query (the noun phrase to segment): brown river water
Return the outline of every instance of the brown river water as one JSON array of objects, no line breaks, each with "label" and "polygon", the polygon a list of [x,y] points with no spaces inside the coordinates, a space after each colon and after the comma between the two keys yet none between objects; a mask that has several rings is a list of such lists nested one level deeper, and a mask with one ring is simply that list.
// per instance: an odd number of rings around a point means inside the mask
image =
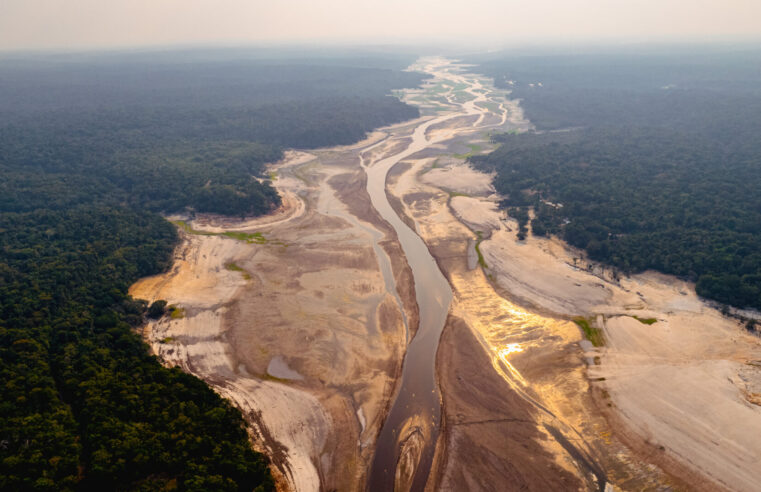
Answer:
[{"label": "brown river water", "polygon": [[[439,339],[446,321],[452,296],[451,287],[421,237],[404,222],[393,209],[386,194],[386,178],[392,167],[404,159],[428,148],[439,140],[427,135],[429,128],[445,121],[477,114],[482,111],[473,104],[486,98],[481,94],[470,92],[480,86],[475,81],[465,91],[473,96],[468,102],[457,104],[459,108],[419,124],[412,133],[410,143],[404,150],[375,162],[367,163],[360,157],[367,174],[367,189],[373,206],[394,229],[413,274],[420,321],[416,334],[409,345],[404,360],[402,376],[398,393],[379,435],[368,481],[368,490],[394,490],[396,468],[406,442],[422,438],[423,442],[419,455],[411,458],[416,462],[411,490],[423,490],[430,470],[438,437],[441,411],[440,396],[436,379],[435,362]],[[450,81],[453,85],[466,80],[456,72],[457,66],[444,62],[443,66],[429,66],[438,78]]]}]

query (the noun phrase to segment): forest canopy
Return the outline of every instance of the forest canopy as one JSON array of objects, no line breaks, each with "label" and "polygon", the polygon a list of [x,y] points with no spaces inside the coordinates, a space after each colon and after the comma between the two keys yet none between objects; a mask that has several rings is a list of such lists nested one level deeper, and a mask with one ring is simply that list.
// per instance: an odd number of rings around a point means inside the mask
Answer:
[{"label": "forest canopy", "polygon": [[[50,60],[45,57],[6,61],[0,67],[0,171],[3,177],[0,211],[24,211],[48,204],[67,206],[90,202],[92,196],[115,203],[129,203],[161,213],[184,209],[233,215],[262,214],[280,202],[270,185],[257,179],[265,163],[280,159],[282,147],[310,148],[351,143],[360,140],[371,129],[418,116],[417,110],[388,95],[394,89],[419,85],[421,75],[399,70],[412,60],[397,59],[398,69],[300,64],[273,64],[273,60],[208,60],[200,54],[182,53],[171,59],[164,55],[73,56]],[[383,57],[377,62],[385,67],[391,62]]]},{"label": "forest canopy", "polygon": [[492,154],[470,158],[476,167],[498,171],[495,184],[511,213],[533,207],[536,217],[529,222],[534,235],[554,234],[587,251],[592,259],[610,264],[627,273],[653,269],[696,281],[699,295],[738,307],[761,308],[761,152],[761,50],[720,52],[664,54],[512,57],[485,62],[481,67],[504,87],[511,87],[539,131],[518,135],[498,135],[493,138],[502,145]]},{"label": "forest canopy", "polygon": [[373,128],[417,116],[417,110],[387,95],[391,90],[419,84],[420,75],[400,71],[410,60],[366,57],[360,66],[343,66],[353,59],[320,57],[320,67],[300,61],[247,58],[236,52],[235,56],[208,53],[76,55],[6,59],[0,65],[0,273],[0,490],[273,490],[266,457],[252,451],[241,413],[201,381],[177,369],[165,369],[135,332],[146,316],[146,303],[129,297],[126,289],[140,277],[160,273],[169,267],[178,232],[158,214],[187,211],[256,216],[277,207],[279,196],[262,176],[263,164],[280,159],[284,147],[313,147],[352,143]]}]

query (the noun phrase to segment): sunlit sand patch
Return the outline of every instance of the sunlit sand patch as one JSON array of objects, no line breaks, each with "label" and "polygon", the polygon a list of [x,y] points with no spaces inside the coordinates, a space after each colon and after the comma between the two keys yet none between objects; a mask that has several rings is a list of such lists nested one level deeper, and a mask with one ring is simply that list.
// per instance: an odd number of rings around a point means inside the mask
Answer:
[{"label": "sunlit sand patch", "polygon": [[[177,283],[175,288],[186,288],[187,299],[197,299],[194,288],[215,289],[215,299],[228,299],[241,289],[236,319],[238,351],[232,354],[226,337],[213,337],[205,346],[161,348],[174,351],[170,358],[192,355],[211,372],[230,367],[233,375],[222,390],[242,407],[258,413],[274,432],[274,439],[290,448],[288,460],[291,487],[307,490],[325,486],[325,480],[341,474],[338,489],[358,489],[395,382],[390,368],[400,360],[404,336],[398,305],[371,257],[378,239],[359,222],[340,217],[348,211],[325,182],[350,168],[330,169],[313,159],[279,167],[276,185],[302,199],[307,211],[273,225],[282,237],[301,248],[293,257],[269,252],[247,256],[247,262],[239,262],[252,273],[255,289],[240,273],[224,270],[226,249],[213,257],[219,266],[208,265],[206,256],[191,258],[202,267],[201,283]],[[447,242],[442,259],[456,297],[451,313],[463,319],[479,339],[495,370],[507,384],[539,410],[536,424],[552,424],[582,449],[592,433],[585,425],[595,418],[581,402],[588,389],[581,356],[570,363],[562,358],[573,351],[582,336],[571,322],[531,313],[497,294],[482,269],[465,269],[466,247],[476,234],[451,215],[450,204],[464,221],[491,229],[509,239],[509,230],[493,203],[470,197],[458,197],[415,178],[425,160],[421,159],[396,181],[399,196],[431,250]],[[476,88],[471,87],[462,107],[469,117],[455,118],[429,134],[443,153],[450,138],[468,132],[480,139],[474,128],[500,122],[528,126],[516,102],[499,102],[502,114],[487,118],[480,103],[490,100],[488,82],[479,78]],[[347,162],[371,166],[409,143],[407,135],[431,114],[414,122],[383,131],[393,136],[373,135],[363,145],[317,151],[317,159],[351,158]],[[402,488],[408,485],[428,436],[429,423],[413,419],[407,421],[401,465],[395,479]],[[230,315],[227,307],[217,309],[170,327],[198,335],[209,329],[220,330],[219,317]],[[474,82],[441,60],[425,60],[424,67],[438,78],[449,78],[453,84]],[[565,449],[546,432],[547,439],[541,443],[570,473],[582,475]],[[490,179],[463,167],[454,170],[465,186],[480,186],[479,194],[488,192],[482,185]],[[360,253],[354,259],[362,265],[336,265],[348,255],[341,248]],[[293,376],[289,382],[260,380],[254,375]],[[430,197],[404,202],[404,194],[425,191]],[[540,268],[527,261],[519,265],[530,278]],[[269,330],[247,330],[254,320],[265,322]],[[496,252],[489,272],[500,273]],[[281,357],[287,371],[278,363],[268,371],[276,357]],[[341,446],[353,447],[339,455],[333,450]],[[160,290],[163,284],[158,280],[150,288]],[[240,363],[233,355],[247,359],[249,365]],[[431,95],[418,91],[421,101]],[[293,428],[286,419],[306,428]],[[331,451],[323,449],[331,438]],[[500,383],[494,391],[506,392]],[[249,355],[258,348],[263,353]]]},{"label": "sunlit sand patch", "polygon": [[[565,444],[549,435],[542,443],[556,458],[563,468],[575,474],[580,473],[586,482],[589,469],[580,472],[578,459],[567,452],[567,443],[573,441],[587,464],[592,453],[584,440],[618,446],[616,453],[624,451],[618,443],[610,444],[610,432],[604,440],[598,428],[605,428],[605,424],[599,415],[589,415],[591,401],[580,397],[588,393],[588,384],[578,344],[581,340],[580,330],[571,322],[533,313],[498,295],[482,270],[454,266],[457,257],[467,258],[467,244],[473,244],[475,232],[502,231],[509,232],[511,228],[493,202],[474,197],[453,196],[440,179],[447,171],[421,171],[421,161],[415,161],[411,168],[390,182],[389,191],[399,197],[405,209],[432,250],[441,252],[439,259],[446,271],[455,296],[451,314],[465,321],[478,337],[490,357],[494,369],[508,385],[538,409],[537,425],[548,425],[565,435]],[[452,119],[447,125],[429,133],[429,137],[445,145],[448,139],[463,132],[462,125],[485,125],[491,123],[483,117],[472,119]],[[503,112],[498,121],[511,121],[519,129],[530,127],[516,103],[500,102],[497,106]],[[469,171],[460,176],[463,186],[471,185],[470,181],[490,182],[492,177]],[[465,104],[474,115],[484,109],[476,100]],[[447,202],[471,228],[466,228],[449,213]],[[575,350],[580,354],[576,360],[567,360],[567,354]],[[458,237],[462,240],[457,247],[451,246]],[[592,482],[602,485],[593,478]]]},{"label": "sunlit sand patch", "polygon": [[[595,320],[596,326],[604,331],[607,346],[590,349],[588,353],[593,391],[641,437],[646,454],[656,448],[723,486],[739,490],[752,490],[761,475],[760,448],[757,440],[748,438],[761,423],[761,408],[756,403],[755,392],[746,390],[748,382],[757,378],[742,371],[757,371],[748,362],[761,358],[761,343],[743,332],[740,326],[700,301],[691,285],[664,275],[649,273],[618,279],[608,269],[579,260],[584,256],[555,240],[530,237],[525,241],[515,241],[515,226],[508,219],[480,248],[494,281],[513,296],[543,311],[569,317],[581,315]],[[505,354],[499,351],[515,332],[508,324],[496,324],[478,329],[491,348],[498,351],[495,367],[508,380],[528,379],[546,401],[556,401],[560,409],[566,404],[553,388],[526,376],[525,354],[531,354],[531,345],[522,345],[524,352]],[[517,310],[505,309],[513,319],[520,319],[539,330],[547,326],[547,333],[563,331],[565,322],[552,320],[554,328]],[[603,443],[610,446],[612,433],[600,430]],[[584,426],[584,421],[571,415],[570,421],[577,429]],[[451,201],[456,212],[463,210],[463,200]],[[643,319],[656,318],[658,323],[646,324],[635,319],[635,315]],[[574,330],[566,327],[567,341],[572,343]]]},{"label": "sunlit sand patch", "polygon": [[505,361],[510,354],[523,351],[523,349],[519,343],[509,343],[503,348],[498,351],[500,356]]},{"label": "sunlit sand patch", "polygon": [[514,356],[530,350],[539,345],[543,338],[554,334],[557,321],[531,313],[513,304],[495,293],[479,269],[451,275],[451,280],[458,299],[456,314],[467,321],[471,328],[475,330],[493,355],[495,368],[510,385],[530,386],[510,359]]}]

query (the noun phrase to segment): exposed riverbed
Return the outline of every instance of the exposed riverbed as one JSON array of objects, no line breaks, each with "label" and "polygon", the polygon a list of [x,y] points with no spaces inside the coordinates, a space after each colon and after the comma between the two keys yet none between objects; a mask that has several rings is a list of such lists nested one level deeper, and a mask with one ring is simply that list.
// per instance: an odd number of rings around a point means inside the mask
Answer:
[{"label": "exposed riverbed", "polygon": [[[643,490],[675,486],[704,487],[710,482],[742,490],[755,479],[749,467],[756,445],[721,421],[733,442],[721,441],[717,451],[689,454],[692,444],[711,442],[711,431],[689,437],[689,427],[658,419],[658,405],[642,405],[654,396],[669,405],[668,385],[659,389],[656,367],[646,379],[631,369],[633,362],[675,355],[675,351],[642,351],[641,338],[655,334],[669,341],[663,326],[685,326],[674,313],[689,312],[689,321],[711,327],[717,313],[701,305],[687,285],[676,294],[668,279],[631,280],[627,285],[570,265],[574,253],[554,241],[516,241],[514,224],[499,210],[489,176],[470,169],[463,161],[470,154],[489,150],[488,132],[529,129],[518,104],[469,69],[441,58],[425,58],[412,67],[433,77],[423,88],[404,92],[403,99],[422,108],[421,119],[382,129],[356,145],[289,154],[270,168],[285,205],[273,215],[245,221],[200,216],[191,221],[171,272],[139,281],[130,292],[147,300],[162,298],[184,309],[184,316],[149,324],[145,336],[162,360],[199,376],[245,411],[255,445],[272,457],[281,490],[390,490],[601,489],[612,484],[624,489]],[[691,344],[697,374],[712,373],[714,384],[691,403],[696,407],[720,401],[747,420],[758,409],[732,393],[724,381],[739,367],[734,385],[754,395],[754,371],[743,363],[761,355],[753,345],[738,353],[735,341],[719,350],[719,373],[697,362],[700,344]],[[609,347],[591,348],[570,316],[591,317],[612,343]],[[211,234],[232,231],[262,234],[261,242],[192,233],[201,230]],[[623,319],[628,312],[657,317],[659,322],[646,330]],[[721,333],[738,338],[736,327],[724,319]],[[714,425],[709,411],[695,425]],[[682,374],[669,364],[670,381]],[[738,478],[722,476],[723,468]]]}]

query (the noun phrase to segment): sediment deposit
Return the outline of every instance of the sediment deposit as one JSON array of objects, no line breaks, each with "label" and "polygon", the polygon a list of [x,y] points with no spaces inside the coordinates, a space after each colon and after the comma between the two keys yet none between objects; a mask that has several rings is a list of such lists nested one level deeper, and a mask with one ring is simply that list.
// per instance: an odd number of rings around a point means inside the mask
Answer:
[{"label": "sediment deposit", "polygon": [[[131,295],[150,300],[162,298],[179,307],[175,315],[147,325],[144,336],[164,362],[198,375],[241,408],[251,425],[254,444],[272,457],[280,488],[298,490],[379,490],[369,477],[379,437],[392,444],[393,454],[379,457],[397,489],[459,490],[658,489],[669,488],[752,490],[761,480],[761,372],[761,342],[699,299],[691,285],[651,272],[623,279],[555,239],[516,240],[517,225],[498,209],[491,176],[469,168],[466,156],[490,150],[488,132],[531,129],[517,104],[483,78],[448,60],[428,57],[413,67],[433,76],[423,88],[407,91],[404,99],[422,108],[422,118],[379,130],[357,145],[291,153],[270,169],[284,206],[269,216],[240,221],[216,217],[184,217],[183,241],[171,272],[136,283]],[[426,344],[426,362],[436,374],[432,390],[442,408],[423,411],[402,389],[417,371],[403,371],[408,348],[419,334]],[[418,264],[429,254],[451,293],[451,302],[441,302],[441,325],[430,329],[419,323],[425,304]],[[571,319],[583,319],[606,340],[595,348]],[[412,257],[400,234],[403,228],[423,240],[424,251]],[[382,433],[390,411],[401,402],[400,413],[390,438]],[[383,209],[367,190],[380,185],[391,211]],[[431,450],[430,472],[423,458]]]}]

